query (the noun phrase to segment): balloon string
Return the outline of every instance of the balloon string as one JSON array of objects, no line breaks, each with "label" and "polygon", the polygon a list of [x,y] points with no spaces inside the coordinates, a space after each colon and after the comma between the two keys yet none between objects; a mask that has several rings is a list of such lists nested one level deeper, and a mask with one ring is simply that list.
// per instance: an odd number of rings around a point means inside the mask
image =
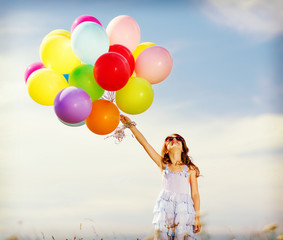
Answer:
[{"label": "balloon string", "polygon": [[121,143],[124,138],[126,137],[125,132],[125,128],[126,128],[123,124],[122,126],[118,126],[115,130],[114,133],[106,137],[105,139],[112,137],[117,141],[114,143],[118,144],[116,143]]},{"label": "balloon string", "polygon": [[[125,130],[125,129],[129,127],[130,126],[126,125],[123,124],[122,126],[118,126],[112,134],[104,138],[105,139],[109,138],[113,138],[117,141],[115,141],[116,144],[121,143],[124,138],[126,137]],[[102,99],[103,99],[107,100],[111,102],[115,102],[115,92],[113,91],[106,91],[102,97]],[[136,124],[133,122],[131,122],[131,124]]]},{"label": "balloon string", "polygon": [[102,96],[102,100],[103,99],[107,100],[111,102],[115,102],[115,92],[113,91],[108,91]]}]

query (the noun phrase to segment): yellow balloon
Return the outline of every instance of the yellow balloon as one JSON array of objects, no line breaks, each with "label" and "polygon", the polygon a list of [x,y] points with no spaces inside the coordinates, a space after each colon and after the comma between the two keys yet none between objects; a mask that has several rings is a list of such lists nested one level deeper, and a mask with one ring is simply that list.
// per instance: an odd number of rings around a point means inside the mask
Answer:
[{"label": "yellow balloon", "polygon": [[147,110],[151,105],[153,101],[154,97],[154,92],[152,87],[150,83],[146,80],[142,78],[138,77],[131,77],[123,88],[117,91],[116,90],[115,100],[116,98],[116,103],[119,109],[128,114],[139,114]]},{"label": "yellow balloon", "polygon": [[44,37],[42,41],[44,41],[48,38],[52,36],[57,36],[55,35],[64,36],[68,38],[71,39],[71,33],[69,31],[62,29],[57,29],[55,30],[54,30],[49,33]]},{"label": "yellow balloon", "polygon": [[81,64],[81,62],[75,55],[71,47],[71,41],[68,37],[61,35],[52,35],[43,40],[40,47],[40,56],[43,63],[47,68],[51,68],[57,72],[64,74],[66,74],[70,73],[73,69]]},{"label": "yellow balloon", "polygon": [[50,106],[53,105],[54,100],[57,94],[63,89],[69,86],[66,80],[63,75],[58,73],[51,69],[44,68],[42,69],[36,70],[36,71],[32,73],[28,79],[27,84],[27,86],[28,92],[31,98],[36,102],[42,105]]},{"label": "yellow balloon", "polygon": [[55,36],[63,36],[69,38],[67,39],[71,39],[71,33],[69,31],[62,29],[58,29],[54,30],[47,34],[43,39],[41,43],[41,44],[45,41],[50,37]]},{"label": "yellow balloon", "polygon": [[151,42],[144,42],[140,44],[139,44],[135,50],[134,50],[132,54],[133,54],[135,60],[136,60],[139,54],[144,50],[149,47],[153,46],[157,46],[157,45]]}]

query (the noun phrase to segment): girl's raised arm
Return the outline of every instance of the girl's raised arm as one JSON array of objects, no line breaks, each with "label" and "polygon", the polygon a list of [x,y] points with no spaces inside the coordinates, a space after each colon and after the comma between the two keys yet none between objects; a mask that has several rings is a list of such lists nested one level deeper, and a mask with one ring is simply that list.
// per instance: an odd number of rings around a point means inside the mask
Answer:
[{"label": "girl's raised arm", "polygon": [[139,143],[140,143],[151,158],[161,169],[162,165],[162,159],[161,155],[157,153],[153,147],[148,143],[146,139],[140,131],[136,128],[135,124],[130,124],[132,123],[129,117],[127,117],[121,114],[120,117],[121,122],[129,128]]}]

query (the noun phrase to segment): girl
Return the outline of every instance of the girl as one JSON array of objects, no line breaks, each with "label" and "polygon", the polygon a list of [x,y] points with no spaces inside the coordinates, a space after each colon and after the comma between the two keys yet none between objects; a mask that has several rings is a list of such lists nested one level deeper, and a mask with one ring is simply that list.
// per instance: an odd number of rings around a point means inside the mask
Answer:
[{"label": "girl", "polygon": [[[192,162],[188,154],[189,150],[184,139],[179,134],[173,134],[165,138],[165,139],[161,154],[160,156],[147,141],[140,131],[136,128],[136,124],[127,117],[121,114],[121,121],[125,127],[129,128],[139,143],[143,146],[145,150],[151,158],[161,170],[163,175],[162,188],[154,208],[154,214],[153,223],[155,227],[155,240],[172,240],[176,239],[181,240],[195,240],[196,238],[195,233],[199,233],[201,226],[199,221],[200,199],[198,189],[197,178],[199,175],[199,170]],[[188,194],[190,190],[191,196]]]}]

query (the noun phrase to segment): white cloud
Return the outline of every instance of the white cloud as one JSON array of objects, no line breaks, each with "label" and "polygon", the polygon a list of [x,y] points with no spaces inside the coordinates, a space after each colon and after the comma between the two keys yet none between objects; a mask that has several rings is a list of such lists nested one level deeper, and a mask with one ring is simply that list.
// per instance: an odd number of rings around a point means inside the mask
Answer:
[{"label": "white cloud", "polygon": [[[172,114],[168,114],[166,111],[160,112],[156,109],[152,109],[149,116],[154,116],[151,122],[154,125],[157,133],[169,134],[176,131],[187,138],[193,150],[207,156],[216,155],[220,154],[224,156],[234,154],[238,155],[242,154],[274,151],[283,147],[283,143],[281,140],[283,136],[283,119],[281,114],[265,114],[257,116],[243,117],[206,116],[204,114],[201,118],[195,119],[186,113],[187,119],[183,117],[184,112],[177,111]],[[166,118],[166,122],[162,120]]]},{"label": "white cloud", "polygon": [[[57,120],[52,109],[26,101],[15,107],[2,117],[1,137],[6,140],[1,145],[1,151],[5,157],[2,162],[1,176],[4,180],[1,188],[6,195],[1,201],[1,214],[4,218],[1,223],[6,232],[13,229],[15,223],[21,220],[34,225],[37,231],[57,232],[59,224],[67,232],[86,218],[93,218],[100,233],[113,231],[123,233],[150,232],[153,205],[160,189],[160,177],[158,169],[135,140],[129,136],[120,144],[116,145],[112,139],[104,140],[104,137],[93,134],[85,127],[73,128],[65,126]],[[283,168],[278,164],[280,157],[275,150],[282,149],[283,115],[265,115],[233,119],[229,118],[211,117],[198,121],[183,118],[181,113],[169,118],[164,110],[152,109],[149,113],[132,117],[153,146],[159,151],[165,136],[175,131],[181,133],[188,141],[192,156],[204,176],[199,179],[203,211],[209,212],[207,218],[211,224],[211,228],[228,225],[231,229],[244,228],[239,222],[243,214],[249,213],[244,224],[251,222],[259,225],[264,224],[261,218],[265,213],[271,221],[281,209],[279,203],[280,196],[276,196],[278,185],[282,180],[279,173]],[[248,196],[247,201],[242,196]],[[53,223],[46,226],[46,222]],[[166,117],[166,121],[160,121]]]},{"label": "white cloud", "polygon": [[249,0],[245,1],[241,0],[205,0],[203,6],[203,10],[206,15],[212,20],[217,23],[223,25],[233,28],[240,32],[253,36],[262,40],[266,40],[282,34],[283,32],[283,2],[280,0]]}]

